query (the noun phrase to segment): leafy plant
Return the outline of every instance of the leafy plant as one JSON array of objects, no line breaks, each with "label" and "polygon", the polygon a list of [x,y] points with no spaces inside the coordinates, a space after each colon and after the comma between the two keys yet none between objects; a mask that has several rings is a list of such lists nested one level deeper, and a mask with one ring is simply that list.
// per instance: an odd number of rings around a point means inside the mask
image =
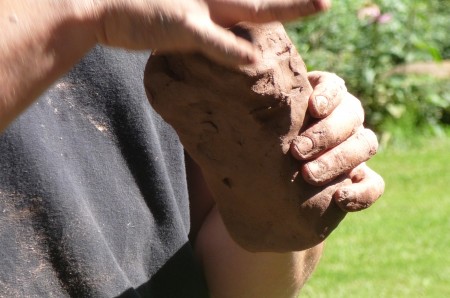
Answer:
[{"label": "leafy plant", "polygon": [[348,89],[362,100],[365,107],[367,125],[378,131],[398,135],[414,134],[418,132],[439,132],[441,127],[449,124],[450,106],[450,88],[448,82],[429,76],[413,76],[406,74],[389,75],[396,66],[418,61],[438,62],[450,58],[450,34],[448,30],[450,15],[450,2],[443,0],[420,1],[406,0],[393,1],[383,0],[374,1],[352,0],[342,0],[335,3],[331,11],[319,17],[288,25],[287,29],[309,69],[318,69],[334,72],[345,79]]}]

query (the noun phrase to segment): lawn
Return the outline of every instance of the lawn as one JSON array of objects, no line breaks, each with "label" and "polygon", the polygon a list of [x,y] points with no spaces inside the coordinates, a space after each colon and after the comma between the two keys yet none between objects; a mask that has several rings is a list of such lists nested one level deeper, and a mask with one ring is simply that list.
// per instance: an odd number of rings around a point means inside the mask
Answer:
[{"label": "lawn", "polygon": [[334,298],[343,297],[409,297],[450,297],[450,139],[438,138],[423,141],[409,148],[385,149],[368,164],[384,177],[386,184],[385,195],[370,209],[357,213],[349,214],[342,224],[329,238],[324,255],[318,268],[301,293],[300,297],[330,297]]}]

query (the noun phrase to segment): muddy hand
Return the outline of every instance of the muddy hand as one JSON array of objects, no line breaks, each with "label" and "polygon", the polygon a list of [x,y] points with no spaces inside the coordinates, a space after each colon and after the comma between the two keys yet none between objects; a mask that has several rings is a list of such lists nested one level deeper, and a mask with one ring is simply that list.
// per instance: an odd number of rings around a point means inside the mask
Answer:
[{"label": "muddy hand", "polygon": [[76,1],[72,0],[74,6],[81,15],[87,14],[94,25],[94,32],[97,42],[111,46],[137,50],[144,49],[155,49],[161,52],[200,52],[218,63],[223,65],[234,66],[252,63],[256,60],[255,50],[249,42],[237,36],[224,28],[241,21],[264,22],[291,20],[303,16],[314,14],[327,9],[330,5],[328,0],[163,0],[141,1],[143,0]]},{"label": "muddy hand", "polygon": [[307,75],[314,90],[309,100],[309,113],[316,118],[320,118],[298,136],[291,144],[291,153],[296,159],[307,161],[302,168],[302,173],[305,180],[314,185],[323,185],[337,177],[349,171],[370,158],[376,153],[378,146],[377,139],[373,131],[363,128],[364,112],[359,100],[347,92],[344,81],[334,74],[323,72],[312,72]]},{"label": "muddy hand", "polygon": [[344,211],[349,212],[359,211],[369,207],[383,194],[385,185],[382,177],[371,169],[364,163],[363,163],[350,171],[349,175],[352,181],[352,184],[340,188],[334,193],[333,197],[338,206]]},{"label": "muddy hand", "polygon": [[307,161],[302,168],[302,174],[305,180],[314,185],[322,185],[333,180],[339,175],[348,174],[353,183],[340,189],[335,193],[334,198],[343,211],[356,211],[367,208],[380,197],[384,190],[384,181],[379,175],[369,168],[363,162],[371,158],[377,151],[378,143],[375,135],[371,130],[363,128],[364,112],[359,100],[347,92],[344,81],[335,74],[315,71],[308,73],[309,81],[314,89],[309,101],[309,113],[314,118],[319,119],[302,133],[291,145],[291,152],[296,159]]}]

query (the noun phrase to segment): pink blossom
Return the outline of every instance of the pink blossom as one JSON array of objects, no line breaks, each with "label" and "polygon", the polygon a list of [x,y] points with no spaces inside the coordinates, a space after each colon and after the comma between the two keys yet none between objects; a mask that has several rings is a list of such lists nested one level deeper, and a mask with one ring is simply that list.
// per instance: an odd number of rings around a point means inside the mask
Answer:
[{"label": "pink blossom", "polygon": [[359,10],[357,15],[360,20],[363,20],[376,21],[377,19],[381,14],[380,8],[376,5],[375,4],[371,4],[362,8]]},{"label": "pink blossom", "polygon": [[393,19],[392,14],[388,13],[383,13],[385,14],[381,14],[376,20],[376,22],[380,24],[384,24],[388,23]]}]

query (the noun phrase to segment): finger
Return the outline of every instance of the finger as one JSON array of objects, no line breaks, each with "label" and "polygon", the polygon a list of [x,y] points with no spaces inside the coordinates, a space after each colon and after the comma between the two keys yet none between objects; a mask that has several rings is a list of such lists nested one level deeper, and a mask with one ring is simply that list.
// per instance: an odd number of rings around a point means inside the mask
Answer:
[{"label": "finger", "polygon": [[359,211],[369,207],[380,198],[384,191],[385,185],[383,178],[377,173],[368,167],[364,163],[351,171],[350,173],[353,183],[347,186],[344,186],[336,191],[333,197],[338,206],[344,211],[349,212]]},{"label": "finger", "polygon": [[188,20],[186,25],[191,31],[193,35],[193,39],[191,39],[191,46],[196,50],[198,50],[211,59],[222,65],[232,66],[236,66],[244,64],[250,64],[255,62],[257,58],[256,52],[252,44],[246,40],[238,37],[229,31],[215,24],[209,19],[201,20],[197,19]]},{"label": "finger", "polygon": [[223,26],[230,26],[242,21],[248,21],[256,23],[262,23],[274,21],[286,21],[319,13],[328,9],[331,5],[330,0],[243,0],[209,0],[207,2],[210,9],[212,19],[217,23]]},{"label": "finger", "polygon": [[339,145],[321,155],[313,161],[308,162],[302,166],[302,175],[305,180],[311,184],[316,185],[322,185],[347,172],[354,168],[361,163],[369,159],[376,153],[378,146],[378,142],[375,134],[368,129],[361,130]]},{"label": "finger", "polygon": [[313,88],[313,92],[310,97],[308,109],[312,117],[317,118],[323,118],[329,115],[339,104],[347,92],[344,80],[332,73],[318,71],[308,72],[308,78]]},{"label": "finger", "polygon": [[291,144],[291,153],[296,159],[305,160],[313,158],[325,151],[332,148],[341,143],[354,134],[356,130],[362,126],[364,119],[364,111],[359,100],[354,97],[350,93],[346,93],[345,99],[342,102],[331,114],[331,115],[317,122],[310,127],[299,136],[295,138]]}]

